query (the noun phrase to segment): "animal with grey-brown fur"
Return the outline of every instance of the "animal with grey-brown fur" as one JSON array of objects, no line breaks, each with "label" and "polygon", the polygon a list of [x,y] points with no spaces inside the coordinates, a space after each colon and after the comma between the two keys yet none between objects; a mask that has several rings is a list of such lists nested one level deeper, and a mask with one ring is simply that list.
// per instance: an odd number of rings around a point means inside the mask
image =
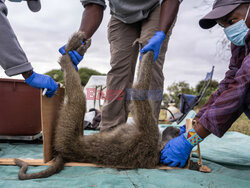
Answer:
[{"label": "animal with grey-brown fur", "polygon": [[[83,135],[83,123],[86,106],[86,100],[83,92],[79,75],[73,67],[68,52],[80,46],[78,50],[82,55],[90,45],[88,40],[86,45],[81,45],[81,42],[84,37],[84,33],[78,32],[70,39],[66,47],[66,54],[62,56],[59,62],[63,70],[65,83],[67,102],[62,107],[59,113],[59,118],[54,131],[53,143],[54,157],[54,161],[52,166],[45,170],[37,173],[26,174],[28,165],[19,159],[15,159],[16,164],[21,167],[19,174],[19,179],[26,180],[26,179],[43,178],[48,177],[62,170],[65,162],[77,162],[94,163],[104,165],[108,167],[123,168],[155,168],[159,162],[161,146],[167,144],[167,141],[179,134],[179,129],[175,129],[170,137],[165,137],[162,142],[155,118],[148,100],[140,100],[147,97],[147,93],[140,93],[140,98],[136,96],[132,103],[132,109],[134,125],[124,124],[120,125],[111,130],[102,132],[92,135]],[[138,73],[138,79],[136,83],[133,87],[136,91],[148,91],[149,89],[152,74],[153,58],[153,53],[149,52],[143,56]]]}]

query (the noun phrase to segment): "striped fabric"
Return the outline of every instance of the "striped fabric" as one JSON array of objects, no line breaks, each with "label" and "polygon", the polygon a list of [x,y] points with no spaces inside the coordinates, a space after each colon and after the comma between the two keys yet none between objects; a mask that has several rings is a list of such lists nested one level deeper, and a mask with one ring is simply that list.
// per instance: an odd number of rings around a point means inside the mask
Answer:
[{"label": "striped fabric", "polygon": [[250,47],[250,30],[246,37],[246,45],[242,47],[238,47],[232,44],[231,49],[232,56],[230,62],[229,69],[226,73],[225,78],[221,81],[219,85],[219,89],[212,94],[208,102],[202,107],[197,115],[195,116],[199,118],[199,123],[208,130],[215,135],[219,137],[222,137],[226,131],[230,128],[234,121],[244,112],[249,116],[250,110],[247,108],[250,104],[250,53],[249,55]]}]

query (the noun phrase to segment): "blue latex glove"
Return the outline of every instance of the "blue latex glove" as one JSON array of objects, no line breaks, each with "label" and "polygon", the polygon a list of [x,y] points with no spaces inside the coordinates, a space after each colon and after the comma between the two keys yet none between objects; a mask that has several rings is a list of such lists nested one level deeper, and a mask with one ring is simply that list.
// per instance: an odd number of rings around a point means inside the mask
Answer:
[{"label": "blue latex glove", "polygon": [[[73,65],[76,71],[78,71],[78,67],[77,66],[81,61],[83,59],[83,55],[81,55],[75,50],[71,51],[68,52],[70,53],[68,53],[71,58],[72,62]],[[67,54],[66,53],[65,48],[66,45],[65,45],[59,49],[59,52],[63,55]],[[81,43],[84,44],[84,42]]]},{"label": "blue latex glove", "polygon": [[52,97],[57,89],[58,89],[58,85],[50,76],[46,75],[44,75],[33,72],[33,73],[30,77],[25,80],[26,83],[31,86],[38,89],[45,88],[47,88],[46,96],[48,97]]},{"label": "blue latex glove", "polygon": [[154,55],[154,60],[155,62],[158,58],[160,52],[161,46],[163,42],[166,37],[165,33],[162,31],[157,31],[155,34],[143,48],[140,52],[141,54],[141,55],[149,51],[153,51]]},{"label": "blue latex glove", "polygon": [[184,125],[180,127],[180,131],[179,135],[180,135],[186,132],[186,126]]},{"label": "blue latex glove", "polygon": [[167,165],[171,167],[184,167],[188,159],[193,148],[193,147],[186,139],[183,134],[169,141],[167,145],[166,144],[164,148],[161,152],[161,155],[160,162]]}]

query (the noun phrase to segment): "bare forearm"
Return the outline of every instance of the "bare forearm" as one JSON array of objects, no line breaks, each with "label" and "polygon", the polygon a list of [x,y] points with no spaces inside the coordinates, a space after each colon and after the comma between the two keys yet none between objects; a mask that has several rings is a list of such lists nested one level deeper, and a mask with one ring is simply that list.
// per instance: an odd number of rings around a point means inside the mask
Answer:
[{"label": "bare forearm", "polygon": [[197,122],[196,126],[194,128],[197,134],[203,139],[207,137],[207,136],[211,134],[208,130],[203,127],[198,121],[198,118],[193,119]]},{"label": "bare forearm", "polygon": [[92,36],[98,28],[100,25],[103,18],[103,13],[104,9],[102,6],[95,4],[90,4],[86,6],[85,5],[85,9],[83,13],[82,18],[81,25],[79,31],[81,31],[85,32],[86,36],[87,39],[92,37]]},{"label": "bare forearm", "polygon": [[33,71],[31,70],[23,73],[22,74],[23,78],[26,79],[30,77],[33,73]]},{"label": "bare forearm", "polygon": [[176,17],[178,12],[180,3],[179,0],[166,0],[162,2],[161,9],[160,20],[159,29],[165,33],[167,33],[168,32]]}]

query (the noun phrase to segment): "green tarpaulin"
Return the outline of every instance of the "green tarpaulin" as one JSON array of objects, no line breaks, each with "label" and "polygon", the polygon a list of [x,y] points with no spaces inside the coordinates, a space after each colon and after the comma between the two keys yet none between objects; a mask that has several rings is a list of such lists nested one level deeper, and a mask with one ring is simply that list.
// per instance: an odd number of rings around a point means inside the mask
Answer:
[{"label": "green tarpaulin", "polygon": [[[101,188],[122,187],[126,188],[131,187],[149,187],[147,188],[160,187],[250,187],[250,137],[236,132],[230,132],[220,139],[214,136],[209,136],[201,145],[201,149],[204,164],[208,166],[212,169],[212,173],[206,174],[189,170],[150,170],[146,169],[130,170],[119,170],[107,168],[79,167],[67,167],[61,172],[46,179],[42,179],[23,181],[18,180],[17,175],[20,167],[12,166],[0,166],[0,188],[33,187],[99,187]],[[6,143],[1,143],[2,151],[0,151],[0,158],[11,158],[15,157],[26,158],[42,158],[42,144],[32,144],[14,143],[10,144]],[[36,172],[46,168],[48,168],[46,166],[30,167],[29,172]]]},{"label": "green tarpaulin", "polygon": [[[81,167],[65,167],[65,169],[58,174],[57,174],[45,179],[40,179],[20,181],[17,176],[19,169],[17,166],[0,166],[0,188],[15,188],[19,187],[30,188],[43,188],[53,187],[57,188],[68,187],[77,187],[122,188],[130,188],[134,187],[139,188],[143,187],[147,188],[174,187],[250,187],[250,136],[235,132],[229,132],[221,139],[211,135],[201,143],[201,151],[203,159],[203,163],[212,169],[212,173],[207,174],[195,171],[180,169],[182,170],[151,170],[147,169],[129,170],[119,170],[107,168]],[[14,143],[0,143],[2,150],[0,153],[0,158],[29,158],[40,159],[43,157],[42,150],[42,144]],[[32,173],[47,168],[46,166],[41,166],[35,167],[30,167],[28,172]],[[164,125],[160,125],[160,130],[167,126]]]}]

